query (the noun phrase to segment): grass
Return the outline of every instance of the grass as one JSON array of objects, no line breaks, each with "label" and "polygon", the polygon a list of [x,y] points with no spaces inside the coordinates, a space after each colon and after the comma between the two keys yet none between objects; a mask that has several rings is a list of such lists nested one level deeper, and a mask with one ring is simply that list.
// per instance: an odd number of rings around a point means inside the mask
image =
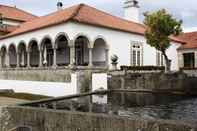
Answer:
[{"label": "grass", "polygon": [[20,99],[33,101],[34,100],[38,100],[43,99],[50,98],[52,97],[46,96],[33,94],[25,93],[0,93],[0,97],[6,97]]}]

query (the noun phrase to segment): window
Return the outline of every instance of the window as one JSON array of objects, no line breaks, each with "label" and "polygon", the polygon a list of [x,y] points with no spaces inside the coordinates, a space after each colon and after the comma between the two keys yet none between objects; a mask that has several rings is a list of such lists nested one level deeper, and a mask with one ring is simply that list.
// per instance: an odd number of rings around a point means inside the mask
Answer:
[{"label": "window", "polygon": [[143,53],[142,46],[141,44],[137,42],[133,42],[131,45],[131,65],[134,66],[142,66],[143,64],[142,65],[143,59],[142,58],[143,54],[142,56]]},{"label": "window", "polygon": [[194,53],[185,53],[183,54],[184,62],[184,67],[190,68],[194,68],[195,66],[195,57]]},{"label": "window", "polygon": [[159,66],[164,66],[164,58],[161,52],[160,51],[156,51],[156,65]]}]

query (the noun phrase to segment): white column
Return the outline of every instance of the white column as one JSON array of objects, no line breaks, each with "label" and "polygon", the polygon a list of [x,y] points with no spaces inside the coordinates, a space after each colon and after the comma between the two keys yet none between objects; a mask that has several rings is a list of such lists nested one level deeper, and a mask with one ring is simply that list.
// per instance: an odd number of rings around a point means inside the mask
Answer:
[{"label": "white column", "polygon": [[178,51],[178,64],[179,68],[183,68],[184,66],[184,62],[183,53]]},{"label": "white column", "polygon": [[9,54],[9,50],[6,54],[6,67],[8,67],[9,69],[10,65],[10,61]]},{"label": "white column", "polygon": [[43,66],[42,55],[42,50],[40,48],[39,53],[39,67],[42,67]]},{"label": "white column", "polygon": [[27,67],[30,67],[30,51],[27,51]]},{"label": "white column", "polygon": [[109,66],[109,49],[106,49],[105,60],[107,62],[105,62],[107,69]]},{"label": "white column", "polygon": [[194,60],[195,64],[195,68],[197,68],[197,51],[195,51],[195,56]]},{"label": "white column", "polygon": [[20,53],[18,52],[16,52],[17,58],[17,67],[20,67]]},{"label": "white column", "polygon": [[93,54],[93,49],[91,48],[89,48],[89,65],[87,66],[92,67],[93,65],[93,57],[91,56],[93,56],[92,52]]},{"label": "white column", "polygon": [[70,66],[69,64],[70,67],[74,66],[75,60],[75,49],[74,40],[70,40],[69,42],[70,52]]},{"label": "white column", "polygon": [[0,68],[3,68],[2,63],[2,53],[0,51]]},{"label": "white column", "polygon": [[56,48],[54,48],[53,51],[54,51],[53,60],[53,67],[55,67],[56,69],[57,65],[56,57],[57,59],[56,54]]}]

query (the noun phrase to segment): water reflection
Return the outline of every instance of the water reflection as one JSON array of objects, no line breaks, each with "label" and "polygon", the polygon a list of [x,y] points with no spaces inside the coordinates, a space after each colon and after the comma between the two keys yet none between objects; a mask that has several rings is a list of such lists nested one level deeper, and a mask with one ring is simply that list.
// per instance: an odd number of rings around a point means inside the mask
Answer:
[{"label": "water reflection", "polygon": [[119,113],[120,116],[133,117],[138,117],[152,119],[165,119],[182,120],[190,121],[193,120],[197,120],[197,98],[192,98],[194,99],[185,100],[168,104],[153,106],[138,107],[128,108],[124,110],[120,110]]}]

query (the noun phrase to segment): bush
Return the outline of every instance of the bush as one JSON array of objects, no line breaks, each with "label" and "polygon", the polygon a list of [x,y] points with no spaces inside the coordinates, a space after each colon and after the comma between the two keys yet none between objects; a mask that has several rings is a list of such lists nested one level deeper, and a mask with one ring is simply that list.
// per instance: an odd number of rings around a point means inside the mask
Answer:
[{"label": "bush", "polygon": [[121,70],[126,70],[139,71],[158,71],[156,70],[164,71],[165,69],[165,67],[163,66],[121,66],[121,68],[120,66]]}]

